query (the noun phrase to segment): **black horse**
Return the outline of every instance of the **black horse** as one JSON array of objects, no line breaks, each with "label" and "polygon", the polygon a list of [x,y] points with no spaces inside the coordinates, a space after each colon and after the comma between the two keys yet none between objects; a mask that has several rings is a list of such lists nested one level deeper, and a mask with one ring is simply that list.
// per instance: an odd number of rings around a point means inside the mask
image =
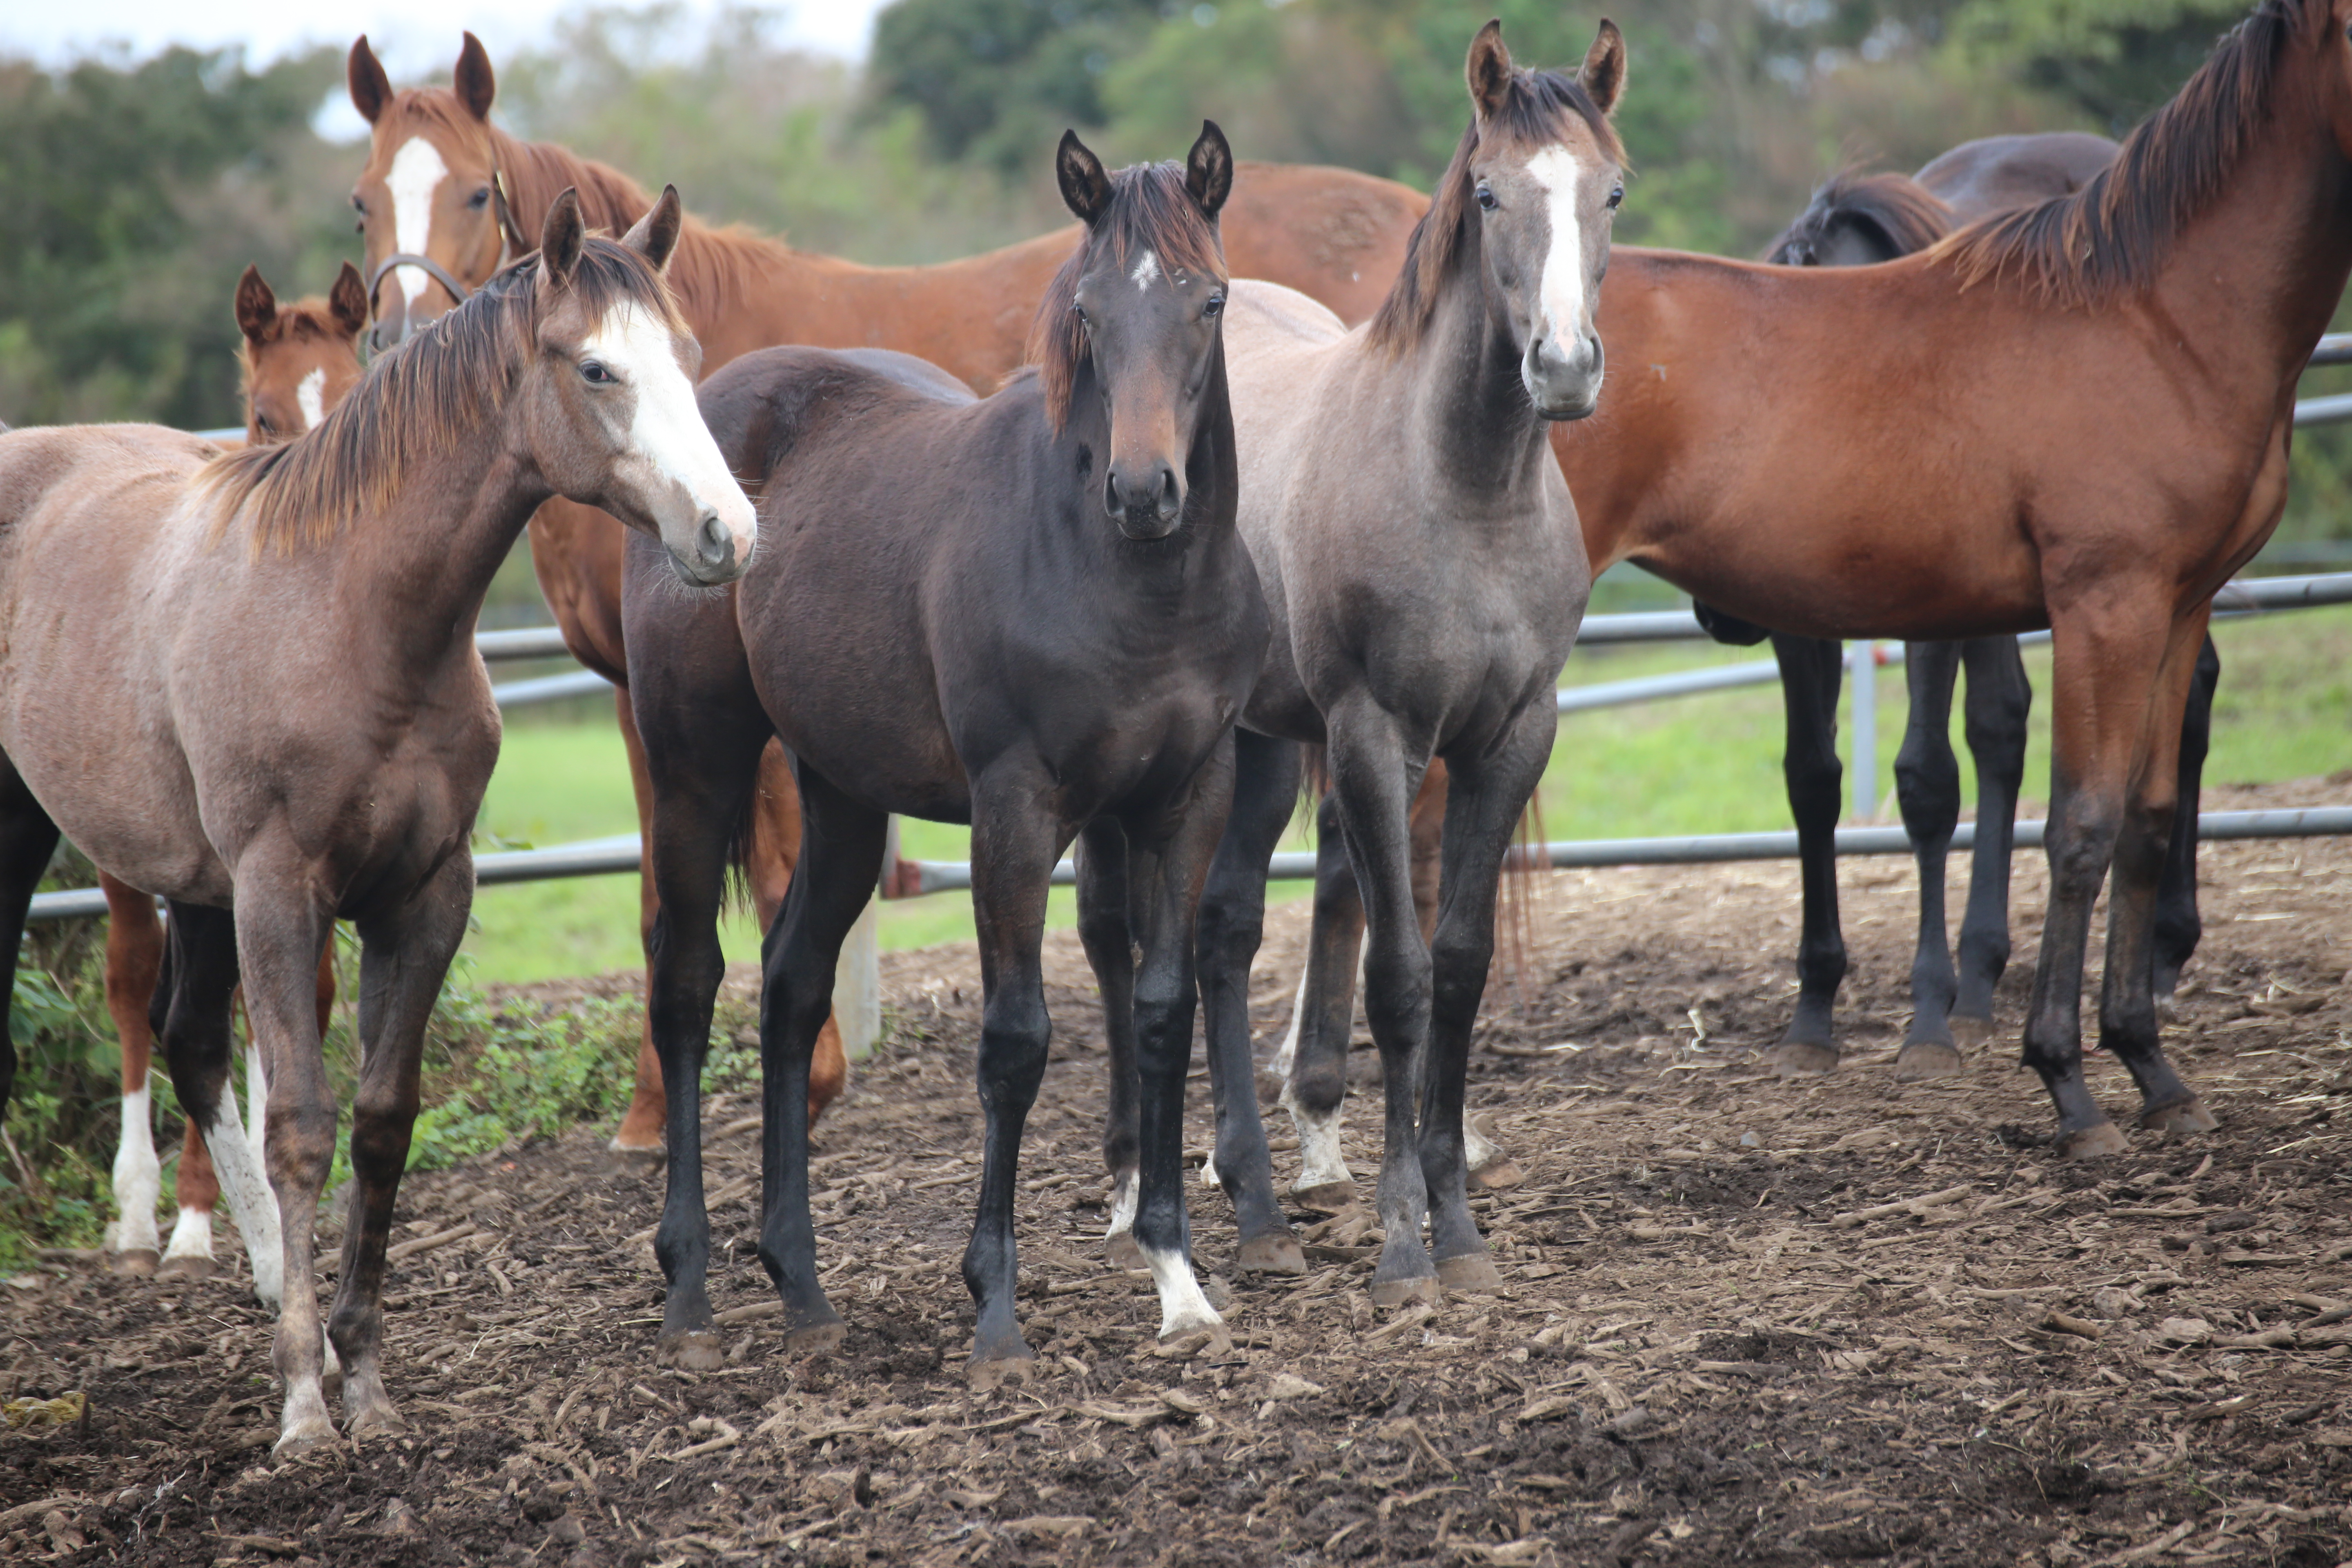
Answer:
[{"label": "black horse", "polygon": [[[2032,693],[2014,637],[1906,644],[1909,719],[1895,764],[1896,796],[1921,875],[1919,921],[1911,981],[1913,1016],[1895,1068],[1899,1079],[1922,1079],[1958,1070],[1962,1049],[1982,1044],[1991,1034],[1992,994],[2010,957],[2008,900],[2016,803],[2022,780]],[[1843,174],[1826,184],[1769,249],[1765,259],[1789,265],[1853,266],[1885,262],[1926,247],[1962,223],[2076,191],[2116,156],[2116,142],[2085,133],[1988,138],[1949,150],[1912,176]],[[1833,837],[1843,801],[1834,726],[1843,661],[1838,643],[1773,633],[1697,605],[1693,608],[1716,640],[1748,647],[1769,635],[1782,678],[1788,725],[1783,773],[1799,834],[1803,903],[1796,1013],[1770,1058],[1786,1072],[1818,1072],[1836,1066],[1832,1010],[1847,965],[1839,917]],[[2196,817],[2220,659],[2210,635],[2201,651],[2185,718],[2179,762],[2179,800],[2159,886],[2154,940],[2156,995],[2168,999],[2201,934],[2195,884]],[[1956,964],[1947,926],[1946,862],[1961,805],[1958,764],[1948,738],[1950,709],[1962,667],[1969,674],[1963,724],[1978,775],[1978,828]]]},{"label": "black horse", "polygon": [[792,752],[805,813],[803,857],[763,949],[764,1205],[759,1254],[784,1300],[789,1343],[803,1350],[836,1344],[844,1331],[818,1280],[806,1182],[806,1077],[844,938],[876,888],[890,812],[972,825],[973,895],[987,1003],[977,1073],[987,1125],[978,1215],[962,1269],[978,1308],[973,1376],[989,1384],[1033,1358],[1014,1318],[1013,1180],[1021,1134],[1048,1059],[1040,952],[1050,874],[1076,835],[1125,860],[1141,963],[1126,1006],[1139,1059],[1139,1198],[1134,1236],[1160,1286],[1163,1334],[1222,1327],[1192,1275],[1181,1174],[1182,1100],[1195,1007],[1192,921],[1232,795],[1232,731],[1266,647],[1268,619],[1257,575],[1235,527],[1237,480],[1221,323],[1226,282],[1215,218],[1232,185],[1231,151],[1212,123],[1185,161],[1109,173],[1070,134],[1056,154],[1061,193],[1087,232],[1042,301],[1031,351],[1040,368],[981,401],[927,363],[893,353],[775,349],[739,358],[703,385],[700,405],[724,452],[761,499],[761,570],[719,595],[685,590],[656,555],[631,553],[625,596],[631,679],[653,784],[652,857],[661,910],[653,936],[650,1022],[668,1090],[669,1187],[656,1247],[669,1283],[661,1344],[683,1361],[709,1366],[718,1350],[707,1293],[698,1080],[721,962],[714,929],[730,845],[745,819],[761,747],[772,733]]}]

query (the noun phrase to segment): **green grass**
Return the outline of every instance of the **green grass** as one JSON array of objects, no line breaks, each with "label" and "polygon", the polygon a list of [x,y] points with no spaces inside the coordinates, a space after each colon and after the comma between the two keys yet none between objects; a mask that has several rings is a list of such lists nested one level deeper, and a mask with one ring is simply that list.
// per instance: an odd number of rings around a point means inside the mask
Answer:
[{"label": "green grass", "polygon": [[[1789,826],[1780,765],[1783,720],[1777,685],[1566,716],[1540,795],[1545,833],[1555,839],[1778,829]],[[2310,776],[2352,765],[2352,607],[2298,612],[2217,626],[2224,665],[2208,780],[2220,784]],[[513,726],[483,814],[483,827],[501,841],[545,845],[628,831],[635,825],[622,749],[610,720],[595,710],[569,718]],[[482,889],[469,947],[478,981],[519,981],[631,967],[639,963],[635,880],[611,877]],[[1672,644],[1589,648],[1571,658],[1564,684],[1612,680],[1664,671],[1769,659],[1769,650]],[[973,930],[968,896],[945,894],[884,905],[880,940],[894,950],[971,938]],[[2049,653],[2045,647],[2025,656],[2036,692],[2025,787],[2031,812],[2047,790]],[[1902,669],[1879,671],[1877,794],[1885,805],[1907,706]],[[968,829],[912,820],[902,825],[902,852],[911,858],[967,859]],[[721,938],[731,958],[755,956],[757,935],[740,917],[729,921]],[[1075,923],[1073,894],[1057,889],[1048,907],[1052,925]],[[1276,900],[1305,896],[1305,883],[1276,884]],[[1635,589],[1611,606],[1659,603]],[[1841,716],[1842,752],[1852,736],[1849,700]],[[1973,772],[1963,764],[1963,788],[1973,800]]]}]

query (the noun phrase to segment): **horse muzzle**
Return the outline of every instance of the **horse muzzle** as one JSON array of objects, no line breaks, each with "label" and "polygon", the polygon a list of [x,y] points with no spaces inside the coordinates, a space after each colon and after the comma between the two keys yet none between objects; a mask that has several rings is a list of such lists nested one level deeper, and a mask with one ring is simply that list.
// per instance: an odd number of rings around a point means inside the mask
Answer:
[{"label": "horse muzzle", "polygon": [[1539,339],[1529,346],[1522,364],[1523,383],[1538,416],[1550,421],[1568,421],[1588,417],[1596,408],[1605,370],[1605,354],[1597,333],[1581,333],[1570,348],[1563,350],[1556,340]]},{"label": "horse muzzle", "polygon": [[1129,475],[1114,463],[1106,477],[1104,498],[1106,510],[1127,538],[1139,542],[1158,541],[1171,536],[1181,524],[1185,501],[1183,480],[1171,465],[1160,460],[1138,474]]}]

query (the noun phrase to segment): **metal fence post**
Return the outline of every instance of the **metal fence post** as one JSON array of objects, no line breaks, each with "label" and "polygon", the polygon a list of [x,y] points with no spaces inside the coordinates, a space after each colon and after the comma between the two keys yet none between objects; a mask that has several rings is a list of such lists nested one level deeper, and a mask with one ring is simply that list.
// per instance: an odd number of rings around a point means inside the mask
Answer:
[{"label": "metal fence post", "polygon": [[1877,674],[1874,641],[1864,640],[1850,645],[1852,667],[1853,757],[1849,772],[1851,783],[1851,817],[1859,824],[1873,820],[1879,797],[1876,784],[1877,738],[1876,689]]},{"label": "metal fence post", "polygon": [[[882,1033],[878,968],[878,919],[881,891],[879,885],[849,931],[837,961],[835,991],[835,1016],[841,1031],[845,1055],[854,1061],[866,1058],[878,1043]],[[887,880],[897,864],[899,850],[898,820],[894,815],[887,823],[882,876]]]}]

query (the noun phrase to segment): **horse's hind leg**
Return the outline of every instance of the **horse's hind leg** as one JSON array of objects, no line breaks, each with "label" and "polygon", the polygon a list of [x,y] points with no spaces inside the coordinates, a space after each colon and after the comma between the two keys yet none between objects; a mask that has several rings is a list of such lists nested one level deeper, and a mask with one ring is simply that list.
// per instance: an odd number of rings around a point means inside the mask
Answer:
[{"label": "horse's hind leg", "polygon": [[419,1103],[424,1036],[439,990],[465,933],[473,889],[471,855],[461,850],[398,911],[361,922],[360,1017],[361,1074],[354,1096],[351,1151],[353,1184],[345,1226],[339,1280],[326,1328],[342,1366],[346,1430],[352,1438],[403,1426],[384,1387],[381,1362],[386,1249],[397,1186],[407,1158]]},{"label": "horse's hind leg", "polygon": [[1469,1045],[1492,963],[1499,882],[1516,826],[1550,759],[1557,712],[1549,700],[1528,705],[1502,745],[1477,758],[1452,762],[1437,931],[1432,946],[1432,1007],[1417,1152],[1431,1201],[1431,1250],[1441,1280],[1448,1289],[1491,1293],[1503,1284],[1468,1207],[1464,1123]]},{"label": "horse's hind leg", "polygon": [[[108,1243],[117,1272],[151,1277],[163,1268],[162,1243],[154,1215],[160,1194],[161,1166],[155,1151],[151,1095],[153,1036],[147,1015],[161,970],[163,936],[152,898],[101,872],[99,880],[109,907],[105,979],[107,1006],[117,1033],[121,1056],[122,1127],[112,1170],[112,1189],[118,1217],[109,1228]],[[178,1177],[180,1205],[173,1239],[173,1272],[194,1276],[210,1272],[210,1197],[197,1209],[192,1206],[191,1174],[184,1152]],[[191,1121],[189,1143],[201,1149]]]},{"label": "horse's hind leg", "polygon": [[1836,706],[1843,672],[1842,651],[1837,642],[1776,635],[1771,638],[1781,675],[1786,717],[1784,779],[1799,837],[1802,921],[1798,963],[1800,994],[1790,1025],[1764,1059],[1785,1076],[1828,1072],[1839,1063],[1832,1033],[1832,1011],[1848,963],[1839,920],[1834,834],[1841,809],[1842,768],[1836,752]]},{"label": "horse's hind leg", "polygon": [[2032,692],[2013,637],[1970,639],[1962,646],[1967,679],[1964,732],[1977,770],[1978,799],[1969,898],[1960,928],[1957,990],[1951,1026],[1955,1042],[1964,1049],[1990,1038],[1993,1027],[1993,995],[2011,953],[2008,908],[2017,804],[2023,778]]},{"label": "horse's hind leg", "polygon": [[[5,756],[0,754],[0,942],[5,942],[5,968],[11,995],[24,928],[32,898],[56,848],[59,832]],[[4,1115],[12,1097],[17,1058],[12,1037],[13,1019],[0,1016],[0,1115]]]},{"label": "horse's hind leg", "polygon": [[[1209,884],[1202,893],[1181,895],[1187,911],[1197,902],[1196,931],[1207,1047],[1216,1121],[1213,1162],[1216,1177],[1234,1206],[1240,1246],[1238,1266],[1248,1272],[1304,1273],[1304,1254],[1273,1194],[1271,1162],[1255,1097],[1249,1018],[1249,976],[1262,938],[1267,865],[1296,804],[1299,777],[1299,752],[1297,744],[1240,731],[1231,768],[1231,812],[1221,811],[1223,838],[1211,838],[1201,858]],[[1182,845],[1202,833],[1190,819],[1205,808],[1195,804],[1176,840]],[[1137,891],[1146,900],[1179,896],[1138,881]],[[1182,1053],[1189,1058],[1191,1008],[1187,1000]],[[1189,947],[1183,966],[1189,987],[1193,965]],[[1181,1122],[1181,1072],[1175,1088]]]},{"label": "horse's hind leg", "polygon": [[2161,1051],[2152,982],[2155,909],[2177,814],[2181,716],[2196,675],[2209,607],[2200,607],[2189,622],[2176,628],[2149,706],[2144,760],[2135,780],[2116,849],[2106,962],[2100,1012],[2100,1040],[2129,1069],[2142,1096],[2141,1127],[2172,1132],[2212,1131],[2220,1123],[2178,1076]]},{"label": "horse's hind leg", "polygon": [[[761,752],[750,825],[751,829],[745,871],[761,930],[765,932],[779,916],[802,851],[803,827],[799,792],[789,757],[781,742],[772,739]],[[810,1070],[807,1115],[812,1128],[845,1087],[848,1064],[837,1018],[829,1015],[815,1045]]]},{"label": "horse's hind leg", "polygon": [[[845,1337],[843,1326],[818,1281],[814,1235],[807,1204],[809,1073],[828,1017],[841,947],[876,890],[887,846],[888,817],[845,795],[812,769],[803,766],[797,773],[805,821],[804,847],[781,913],[764,939],[761,1033],[762,1049],[763,1203],[759,1256],[784,1301],[787,1346],[797,1352],[831,1350]],[[677,1146],[674,1122],[673,1170],[677,1170]]]},{"label": "horse's hind leg", "polygon": [[[1290,1116],[1300,1142],[1300,1173],[1291,1190],[1294,1200],[1309,1210],[1336,1214],[1356,1204],[1358,1194],[1340,1145],[1349,1061],[1365,916],[1360,889],[1349,854],[1336,794],[1327,793],[1318,809],[1317,873],[1309,946],[1289,1033],[1273,1065],[1280,1077],[1279,1102]],[[1216,894],[1218,873],[1213,872],[1210,898]]]},{"label": "horse's hind leg", "polygon": [[2200,649],[2184,715],[2179,761],[2179,795],[2158,898],[2154,940],[2153,990],[2160,1011],[2171,1003],[2182,971],[2201,939],[2201,920],[2197,903],[2196,858],[2202,773],[2210,744],[2211,713],[2221,667],[2217,649],[2209,633]]},{"label": "horse's hind leg", "polygon": [[1960,806],[1958,766],[1949,742],[1949,713],[1961,660],[1961,644],[1949,641],[1913,642],[1907,647],[1908,721],[1895,768],[1899,806],[1916,861],[1919,883],[1916,938],[1911,976],[1912,1016],[1896,1065],[1896,1079],[1908,1081],[1958,1071],[1961,1058],[1948,1021],[1958,986],[1947,927],[1947,865]]},{"label": "horse's hind leg", "polygon": [[1138,1198],[1138,1088],[1133,1006],[1135,971],[1126,837],[1118,822],[1107,818],[1091,823],[1080,835],[1076,857],[1079,934],[1101,996],[1108,1058],[1108,1090],[1103,1156],[1112,1187],[1106,1246],[1108,1260],[1115,1267],[1132,1270],[1147,1267],[1131,1234]]},{"label": "horse's hind leg", "polygon": [[[650,1000],[656,988],[656,931],[659,910],[654,826],[656,794],[630,692],[625,685],[614,687],[615,712],[630,771],[643,849],[640,877],[640,937],[647,965],[647,994]],[[667,1116],[664,1083],[654,1024],[654,1010],[650,1001],[635,1067],[632,1099],[607,1148],[623,1163],[656,1166],[665,1158],[663,1131]]]}]

